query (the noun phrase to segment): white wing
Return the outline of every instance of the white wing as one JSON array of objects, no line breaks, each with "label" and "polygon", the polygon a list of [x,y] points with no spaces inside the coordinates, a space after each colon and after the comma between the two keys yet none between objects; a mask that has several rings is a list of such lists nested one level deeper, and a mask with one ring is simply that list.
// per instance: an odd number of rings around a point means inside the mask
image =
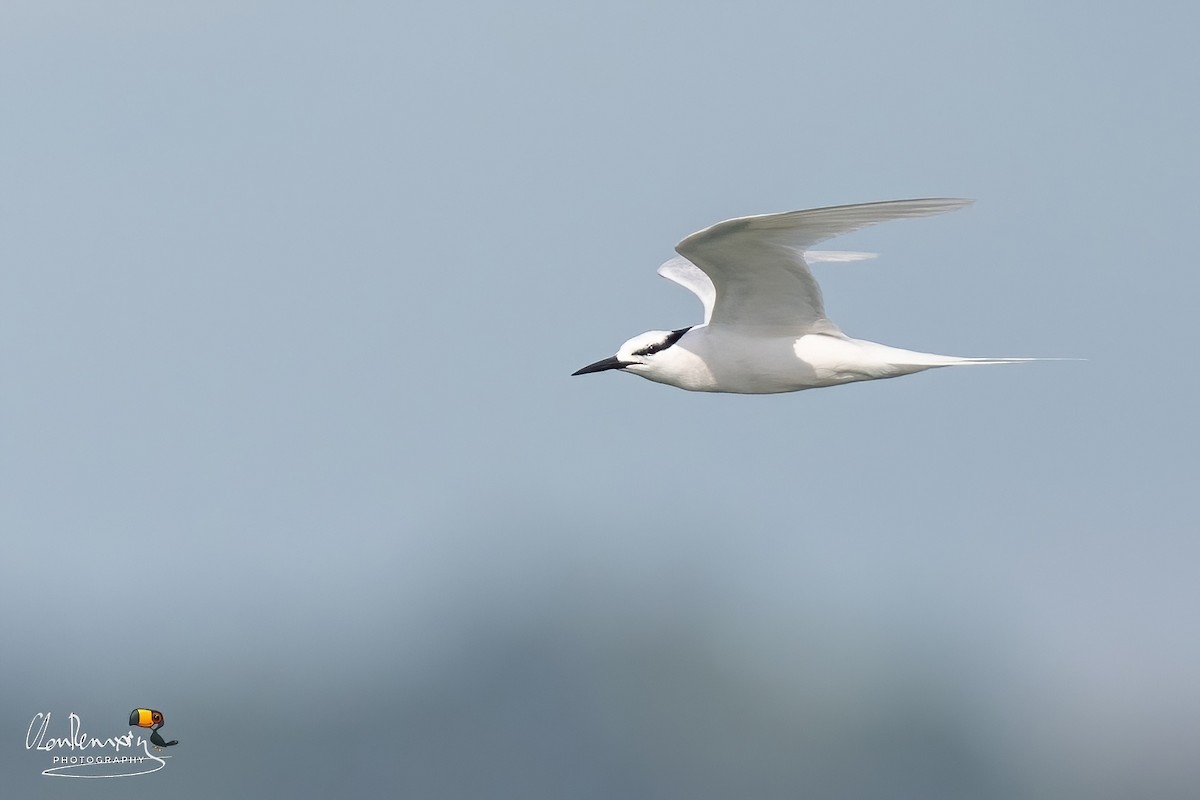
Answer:
[{"label": "white wing", "polygon": [[[783,328],[791,332],[840,332],[825,316],[821,292],[804,258],[807,247],[835,236],[888,220],[933,215],[961,208],[973,201],[958,199],[919,199],[860,204],[739,218],[725,221],[688,236],[675,247],[682,258],[673,258],[658,269],[660,274],[694,292],[705,305],[706,324]],[[871,254],[811,253],[811,260],[854,260]]]},{"label": "white wing", "polygon": [[[683,256],[674,256],[658,268],[658,274],[684,287],[696,295],[702,303],[705,314],[705,325],[710,322],[716,294],[716,290],[711,279],[701,270]],[[820,262],[835,262],[842,263],[877,258],[877,253],[846,251],[818,251],[810,250],[804,252],[804,260],[810,264]]]},{"label": "white wing", "polygon": [[660,266],[657,270],[658,274],[682,286],[695,294],[700,300],[704,308],[706,325],[710,322],[714,303],[716,296],[716,290],[711,279],[690,261],[682,256],[675,256]]}]

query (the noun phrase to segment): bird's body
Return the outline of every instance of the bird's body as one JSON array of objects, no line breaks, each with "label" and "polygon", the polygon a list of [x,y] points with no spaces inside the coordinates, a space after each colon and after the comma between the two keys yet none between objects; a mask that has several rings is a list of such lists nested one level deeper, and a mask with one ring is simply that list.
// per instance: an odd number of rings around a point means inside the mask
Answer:
[{"label": "bird's body", "polygon": [[689,330],[671,349],[672,369],[641,373],[645,378],[693,391],[757,394],[779,393],[831,386],[858,381],[897,377],[937,367],[980,362],[900,349],[864,340],[823,333],[778,336],[718,326],[703,325]]},{"label": "bird's body", "polygon": [[896,377],[945,366],[1011,363],[1034,360],[1025,358],[967,358],[912,351],[848,337],[825,316],[821,292],[807,265],[811,261],[844,261],[868,258],[870,254],[815,252],[808,247],[836,235],[890,219],[932,215],[963,207],[969,200],[932,199],[895,201],[818,209],[728,220],[687,237],[676,248],[680,255],[662,265],[658,273],[694,292],[705,306],[705,324],[675,331],[651,331],[627,341],[614,356],[587,366],[574,374],[620,369],[654,381],[693,391],[757,394],[788,392],[852,382]]}]

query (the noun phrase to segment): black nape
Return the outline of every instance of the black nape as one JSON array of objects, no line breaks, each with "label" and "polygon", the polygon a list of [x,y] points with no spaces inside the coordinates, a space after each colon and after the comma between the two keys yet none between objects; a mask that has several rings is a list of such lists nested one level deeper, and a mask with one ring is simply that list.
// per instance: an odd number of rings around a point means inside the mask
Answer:
[{"label": "black nape", "polygon": [[668,334],[662,342],[652,344],[635,351],[632,355],[643,356],[653,354],[659,352],[668,348],[675,344],[693,326],[689,326],[684,328],[673,331]]}]

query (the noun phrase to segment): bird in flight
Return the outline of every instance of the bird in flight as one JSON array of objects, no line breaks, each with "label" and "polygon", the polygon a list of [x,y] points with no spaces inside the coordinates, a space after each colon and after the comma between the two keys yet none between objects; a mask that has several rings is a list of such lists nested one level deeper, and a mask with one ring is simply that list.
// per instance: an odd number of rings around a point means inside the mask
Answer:
[{"label": "bird in flight", "polygon": [[853,382],[897,377],[940,367],[1016,363],[1039,360],[1031,358],[969,358],[911,351],[849,337],[825,315],[821,291],[808,266],[819,261],[850,261],[873,257],[865,253],[823,252],[808,249],[821,241],[888,220],[935,215],[962,208],[973,201],[941,198],[902,200],[838,206],[726,220],[686,237],[675,247],[678,255],[660,266],[658,273],[696,294],[704,306],[705,323],[672,331],[649,331],[626,341],[614,355],[577,370],[574,376],[615,369],[690,391],[760,394],[790,392]]}]

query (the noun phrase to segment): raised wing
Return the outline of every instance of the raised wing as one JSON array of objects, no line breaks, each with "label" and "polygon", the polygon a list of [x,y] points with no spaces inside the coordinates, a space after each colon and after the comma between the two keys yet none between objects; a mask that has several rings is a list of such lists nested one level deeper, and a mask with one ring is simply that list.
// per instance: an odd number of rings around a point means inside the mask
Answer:
[{"label": "raised wing", "polygon": [[[825,316],[821,292],[803,256],[809,247],[826,239],[888,220],[939,214],[963,207],[973,201],[958,199],[919,199],[860,204],[739,218],[725,221],[688,236],[675,247],[682,259],[675,258],[660,267],[659,273],[696,293],[705,305],[706,321],[711,324],[778,328],[794,332],[840,332]],[[814,260],[831,260],[828,253],[814,254]],[[709,289],[693,271],[699,271],[708,281]]]},{"label": "raised wing", "polygon": [[[716,290],[711,279],[701,270],[686,258],[677,255],[661,265],[657,271],[659,275],[668,279],[689,290],[699,298],[703,306],[705,315],[705,324],[710,323],[716,295]],[[818,251],[810,250],[804,252],[804,259],[807,263],[830,262],[844,263],[876,258],[877,253],[848,251]]]},{"label": "raised wing", "polygon": [[707,275],[686,258],[682,256],[675,256],[660,266],[657,270],[658,274],[682,286],[695,294],[700,300],[704,308],[706,325],[710,322],[714,303],[716,296],[716,290],[712,281]]}]

